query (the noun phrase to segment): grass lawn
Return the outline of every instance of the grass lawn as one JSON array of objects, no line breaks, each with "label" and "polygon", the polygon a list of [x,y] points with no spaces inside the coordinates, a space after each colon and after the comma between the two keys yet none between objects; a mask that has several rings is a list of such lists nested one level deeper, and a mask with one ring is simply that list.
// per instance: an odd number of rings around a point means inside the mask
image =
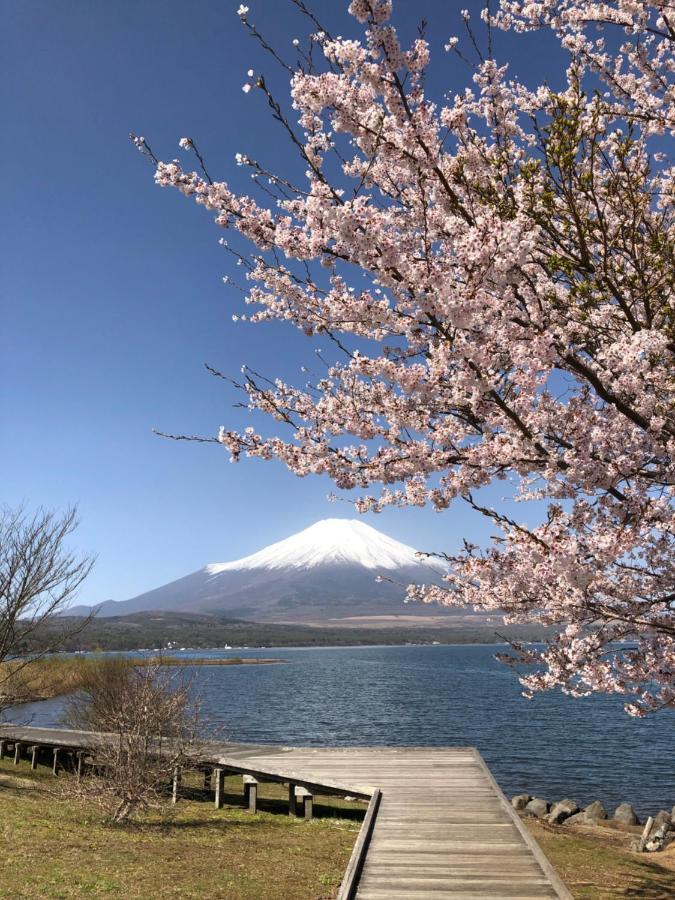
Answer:
[{"label": "grass lawn", "polygon": [[618,898],[631,898],[643,900],[673,900],[675,896],[675,843],[661,853],[640,854],[628,850],[633,834],[604,827],[553,827],[525,817],[525,823],[576,899],[581,900],[614,900]]},{"label": "grass lawn", "polygon": [[0,760],[0,898],[15,900],[27,898],[123,897],[127,900],[154,900],[158,898],[268,898],[313,900],[334,897],[347,864],[366,806],[330,798],[315,797],[315,820],[308,822],[287,816],[286,789],[276,785],[260,785],[260,812],[254,816],[242,810],[242,778],[226,779],[226,806],[218,812],[210,801],[199,800],[201,778],[184,778],[185,798],[165,818],[157,814],[145,815],[139,823],[123,827],[106,825],[96,805],[67,798],[68,775],[62,773],[57,780],[44,768],[33,773],[26,761],[15,767],[11,760]]}]

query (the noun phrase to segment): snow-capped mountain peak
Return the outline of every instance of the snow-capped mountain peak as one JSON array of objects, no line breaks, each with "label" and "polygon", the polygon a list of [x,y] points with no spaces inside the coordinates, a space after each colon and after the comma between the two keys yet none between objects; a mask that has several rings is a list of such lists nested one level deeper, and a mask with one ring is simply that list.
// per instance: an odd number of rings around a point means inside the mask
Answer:
[{"label": "snow-capped mountain peak", "polygon": [[[249,556],[231,562],[210,564],[206,568],[209,575],[218,575],[225,571],[256,569],[303,569],[332,564],[351,564],[374,570],[393,570],[415,566],[429,566],[428,562],[418,556],[415,549],[391,538],[359,520],[330,518],[322,520],[295,535],[273,544]],[[434,565],[438,569],[443,567]]]},{"label": "snow-capped mountain peak", "polygon": [[405,606],[405,585],[412,583],[441,584],[450,567],[441,560],[417,555],[414,548],[395,540],[357,519],[327,519],[243,558],[229,562],[212,564],[125,601],[103,603],[96,611],[98,616],[115,616],[148,611],[163,610],[202,614],[217,613],[252,622],[300,623],[363,624],[370,616],[377,622],[438,615],[438,607],[426,604]]}]

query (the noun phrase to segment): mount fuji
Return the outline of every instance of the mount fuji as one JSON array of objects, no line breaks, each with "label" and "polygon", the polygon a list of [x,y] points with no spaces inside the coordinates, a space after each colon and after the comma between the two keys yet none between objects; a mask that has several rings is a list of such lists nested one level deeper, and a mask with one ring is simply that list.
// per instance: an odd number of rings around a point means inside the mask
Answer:
[{"label": "mount fuji", "polygon": [[[325,519],[302,531],[246,557],[230,562],[209,564],[194,573],[125,601],[107,601],[94,609],[98,617],[119,616],[140,612],[164,610],[185,612],[222,614],[262,622],[326,624],[359,624],[374,620],[388,623],[392,618],[447,617],[453,613],[425,604],[404,605],[405,587],[408,583],[439,583],[448,567],[444,561],[420,556],[415,549],[391,538],[359,520],[347,519]],[[70,613],[89,612],[88,608],[78,607]],[[387,580],[376,580],[379,574]]]}]

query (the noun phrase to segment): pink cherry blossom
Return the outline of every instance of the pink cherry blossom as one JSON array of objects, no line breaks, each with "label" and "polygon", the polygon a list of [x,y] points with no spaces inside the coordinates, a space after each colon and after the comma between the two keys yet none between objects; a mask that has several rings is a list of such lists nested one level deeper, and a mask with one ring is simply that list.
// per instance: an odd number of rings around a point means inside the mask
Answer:
[{"label": "pink cherry blossom", "polygon": [[[501,0],[488,18],[490,26],[517,30],[551,29],[571,54],[564,90],[528,89],[511,78],[503,62],[485,59],[468,85],[451,85],[445,102],[426,97],[424,76],[430,52],[423,36],[405,47],[392,21],[391,2],[352,0],[348,11],[365,27],[362,41],[314,35],[326,66],[294,70],[290,86],[293,115],[287,117],[260,75],[257,83],[300,153],[306,174],[301,184],[241,154],[261,194],[249,197],[173,161],[156,164],[156,183],[174,187],[214,213],[216,224],[247,239],[250,253],[236,252],[245,275],[251,323],[282,319],[333,348],[319,353],[326,371],[302,387],[246,369],[236,383],[251,411],[263,411],[282,429],[280,436],[221,428],[216,439],[236,462],[243,456],[280,460],[296,475],[327,474],[339,489],[359,491],[358,510],[430,505],[438,511],[464,503],[486,516],[495,535],[490,547],[465,547],[447,557],[451,566],[444,585],[410,585],[410,601],[474,607],[517,623],[540,623],[553,633],[543,648],[514,647],[516,658],[533,666],[521,679],[527,694],[557,686],[576,696],[595,690],[623,694],[633,715],[675,705],[675,402],[675,282],[674,173],[663,144],[674,132],[674,20],[669,2]],[[502,480],[523,511],[485,506],[480,489]]]}]

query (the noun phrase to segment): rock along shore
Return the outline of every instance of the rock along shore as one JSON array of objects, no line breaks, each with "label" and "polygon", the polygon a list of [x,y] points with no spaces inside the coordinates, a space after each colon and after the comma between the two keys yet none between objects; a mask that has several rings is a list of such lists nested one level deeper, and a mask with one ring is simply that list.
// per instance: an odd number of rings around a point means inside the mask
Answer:
[{"label": "rock along shore", "polygon": [[[575,825],[594,826],[603,825],[624,830],[634,831],[642,824],[632,805],[626,801],[619,804],[610,816],[606,808],[600,801],[596,800],[582,808],[575,800],[565,798],[553,803],[546,799],[523,793],[512,797],[511,802],[513,807],[521,816],[538,818],[553,826],[571,826]],[[655,852],[663,849],[675,839],[675,806],[670,810],[661,810],[654,815],[647,818],[641,835],[634,843],[634,849],[641,852]]]}]

